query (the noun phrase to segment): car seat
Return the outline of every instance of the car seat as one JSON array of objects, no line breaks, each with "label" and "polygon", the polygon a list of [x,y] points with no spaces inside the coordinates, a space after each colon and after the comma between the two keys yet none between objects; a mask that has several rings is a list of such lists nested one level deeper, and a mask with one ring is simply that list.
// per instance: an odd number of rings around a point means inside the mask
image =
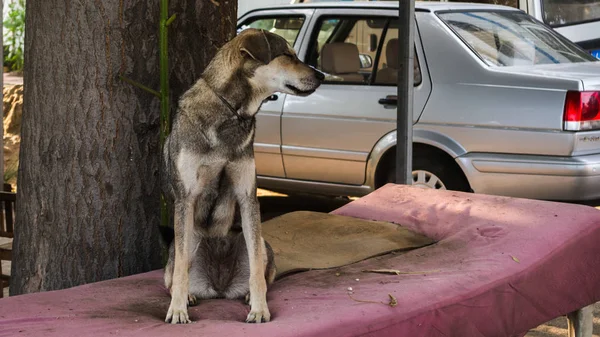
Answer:
[{"label": "car seat", "polygon": [[337,42],[325,44],[321,52],[321,69],[325,72],[340,78],[345,82],[364,82],[364,76],[359,73],[360,67],[359,51],[356,45],[351,43]]}]

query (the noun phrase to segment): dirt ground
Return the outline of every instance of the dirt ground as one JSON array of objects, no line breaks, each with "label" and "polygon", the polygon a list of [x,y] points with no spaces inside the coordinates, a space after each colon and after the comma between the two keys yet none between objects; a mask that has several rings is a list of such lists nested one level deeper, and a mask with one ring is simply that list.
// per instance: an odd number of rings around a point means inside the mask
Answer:
[{"label": "dirt ground", "polygon": [[23,100],[23,85],[16,85],[8,84],[3,87],[3,123],[4,133],[3,137],[4,157],[4,181],[9,183],[14,186],[16,183],[20,143],[20,134]]}]

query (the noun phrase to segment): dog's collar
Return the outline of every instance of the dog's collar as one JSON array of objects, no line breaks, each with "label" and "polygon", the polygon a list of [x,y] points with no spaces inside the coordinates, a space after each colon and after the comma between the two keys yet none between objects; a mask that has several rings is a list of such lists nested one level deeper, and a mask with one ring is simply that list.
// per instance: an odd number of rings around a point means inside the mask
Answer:
[{"label": "dog's collar", "polygon": [[238,112],[238,109],[234,108],[225,98],[218,93],[216,92],[214,92],[215,94],[228,109],[239,119],[246,120],[251,119],[251,117],[242,115]]}]

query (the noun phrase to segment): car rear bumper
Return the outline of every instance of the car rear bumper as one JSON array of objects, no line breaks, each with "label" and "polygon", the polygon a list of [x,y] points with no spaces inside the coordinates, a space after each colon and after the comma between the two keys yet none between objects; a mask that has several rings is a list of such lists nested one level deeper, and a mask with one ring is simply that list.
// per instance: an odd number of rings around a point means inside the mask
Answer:
[{"label": "car rear bumper", "polygon": [[571,201],[600,199],[600,154],[571,157],[560,157],[498,154],[468,154],[455,159],[464,171],[474,192],[479,193],[538,199]]}]

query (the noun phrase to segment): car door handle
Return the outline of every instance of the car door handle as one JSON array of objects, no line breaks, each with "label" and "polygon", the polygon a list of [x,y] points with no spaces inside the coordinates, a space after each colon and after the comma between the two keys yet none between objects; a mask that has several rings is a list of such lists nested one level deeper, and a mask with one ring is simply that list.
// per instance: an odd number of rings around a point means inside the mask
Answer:
[{"label": "car door handle", "polygon": [[379,99],[378,103],[384,105],[397,105],[398,103],[398,99],[397,95],[389,95],[384,98]]},{"label": "car door handle", "polygon": [[274,94],[270,96],[265,99],[265,101],[277,101],[278,99],[278,95]]}]

